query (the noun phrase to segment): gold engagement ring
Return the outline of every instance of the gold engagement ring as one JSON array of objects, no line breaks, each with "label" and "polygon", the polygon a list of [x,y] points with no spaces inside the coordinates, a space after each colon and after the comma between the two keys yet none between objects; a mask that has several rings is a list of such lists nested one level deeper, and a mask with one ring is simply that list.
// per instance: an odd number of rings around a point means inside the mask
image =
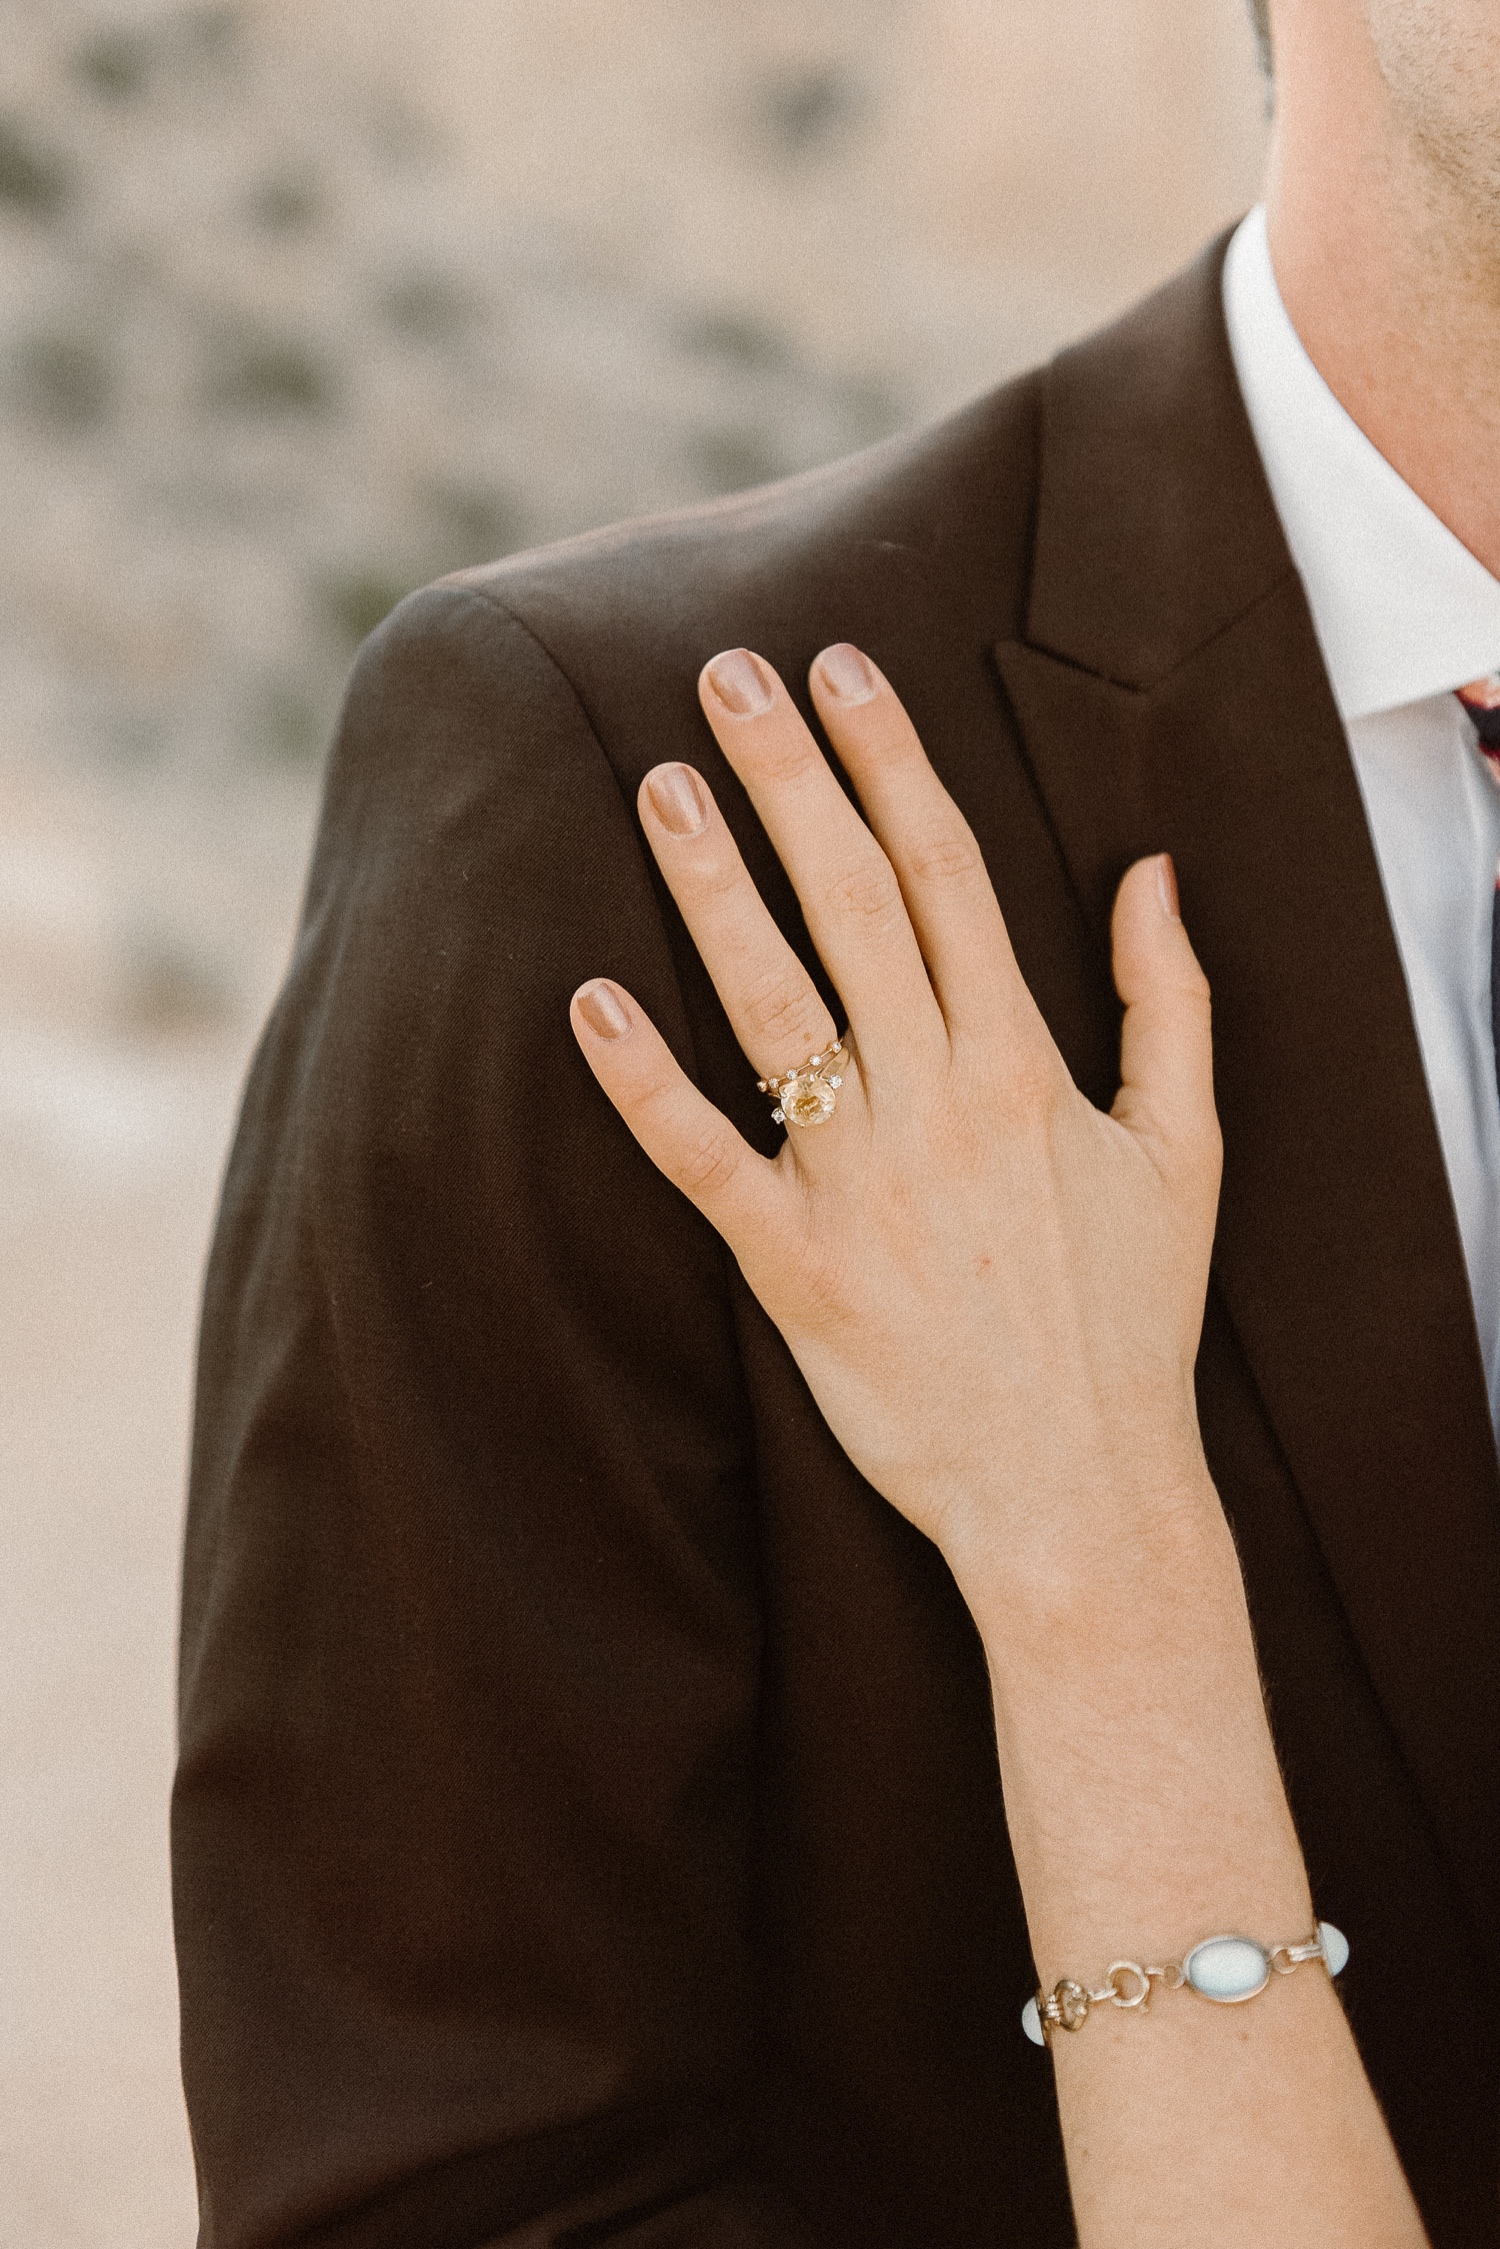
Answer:
[{"label": "gold engagement ring", "polygon": [[831,1045],[814,1054],[801,1067],[777,1077],[757,1080],[757,1090],[775,1096],[778,1104],[773,1111],[773,1121],[806,1128],[823,1123],[832,1116],[843,1076],[832,1073],[844,1053],[843,1041],[836,1039]]}]

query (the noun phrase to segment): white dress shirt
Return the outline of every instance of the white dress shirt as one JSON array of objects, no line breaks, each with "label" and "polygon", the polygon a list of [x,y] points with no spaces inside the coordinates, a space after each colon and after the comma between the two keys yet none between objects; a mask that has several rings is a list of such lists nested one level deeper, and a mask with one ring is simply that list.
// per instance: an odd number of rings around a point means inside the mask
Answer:
[{"label": "white dress shirt", "polygon": [[1309,359],[1282,304],[1269,252],[1264,209],[1256,209],[1231,242],[1224,273],[1224,300],[1234,364],[1274,501],[1306,595],[1360,787],[1403,967],[1463,1245],[1496,1428],[1500,1434],[1500,1104],[1491,1016],[1492,914],[1500,846],[1500,801],[1453,690],[1500,667],[1500,585],[1409,487],[1343,408]]}]

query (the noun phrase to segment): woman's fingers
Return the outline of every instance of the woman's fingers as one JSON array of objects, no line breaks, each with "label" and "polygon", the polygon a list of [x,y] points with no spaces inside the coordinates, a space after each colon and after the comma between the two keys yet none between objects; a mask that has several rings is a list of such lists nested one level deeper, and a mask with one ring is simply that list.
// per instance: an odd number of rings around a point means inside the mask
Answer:
[{"label": "woman's fingers", "polygon": [[1214,1098],[1209,987],[1179,915],[1175,870],[1168,854],[1135,862],[1122,881],[1114,908],[1112,931],[1115,982],[1125,1009],[1122,1033],[1121,1086],[1112,1114],[1141,1139],[1153,1143],[1174,1161],[1201,1162],[1217,1187],[1220,1141]]},{"label": "woman's fingers", "polygon": [[570,1013],[576,1037],[599,1083],[649,1158],[715,1226],[737,1255],[744,1244],[763,1245],[783,1202],[786,1181],[776,1165],[753,1150],[723,1115],[691,1084],[651,1021],[622,988],[608,979],[594,979],[574,993]]},{"label": "woman's fingers", "polygon": [[[729,651],[706,667],[699,686],[705,712],[796,888],[812,938],[837,985],[870,1074],[908,1072],[943,1028],[997,1040],[1008,1051],[1045,1029],[1015,961],[992,885],[971,831],[934,772],[899,700],[863,653],[842,643],[822,653],[810,675],[817,711],[859,792],[870,826],[855,812],[773,670],[746,650]],[[826,1045],[834,1029],[813,983],[769,916],[702,779],[684,765],[657,767],[641,787],[641,815],[657,857],[748,1058],[764,1075],[780,1075]],[[1136,863],[1120,887],[1113,923],[1116,982],[1125,1007],[1117,1120],[1173,1158],[1194,1160],[1216,1183],[1220,1142],[1214,1106],[1208,987],[1178,915],[1172,861],[1165,856]],[[702,1178],[723,1159],[727,1145],[711,1140],[687,1156],[652,1145],[652,1111],[633,1117],[597,1060],[594,1066],[648,1151],[707,1210],[680,1167]],[[688,1085],[662,1046],[661,1055],[694,1101],[728,1133],[731,1129]],[[678,1093],[679,1128],[705,1129]]]},{"label": "woman's fingers", "polygon": [[840,994],[871,1084],[907,1071],[943,1038],[942,1020],[894,871],[884,851],[849,800],[773,669],[748,651],[735,649],[712,660],[700,679],[700,699],[713,731],[747,793],[796,891],[812,939]]},{"label": "woman's fingers", "polygon": [[831,1044],[837,1030],[810,975],[777,926],[754,885],[727,826],[701,776],[683,764],[665,764],[647,774],[639,792],[639,810],[647,838],[743,1050],[758,1075],[780,1076]]},{"label": "woman's fingers", "polygon": [[1011,1028],[1017,1009],[1028,1024],[1036,1014],[1013,955],[995,893],[973,832],[934,771],[903,705],[875,665],[853,645],[839,644],[824,650],[811,667],[810,686],[818,714],[855,786],[869,823],[895,871],[948,1030],[984,1033]]}]

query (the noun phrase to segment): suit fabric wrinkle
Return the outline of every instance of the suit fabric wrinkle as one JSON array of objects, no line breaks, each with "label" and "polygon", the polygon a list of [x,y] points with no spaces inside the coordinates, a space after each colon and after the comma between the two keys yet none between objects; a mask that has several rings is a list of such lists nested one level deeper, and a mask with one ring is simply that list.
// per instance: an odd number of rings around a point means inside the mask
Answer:
[{"label": "suit fabric wrinkle", "polygon": [[1218,293],[1223,244],[1120,325],[935,428],[783,487],[464,574],[407,601],[361,654],[334,751],[298,953],[252,1070],[207,1280],[184,1584],[181,1759],[172,1821],[185,2066],[207,2249],[703,2244],[703,2249],[1057,2249],[1073,2238],[1048,2068],[1017,2027],[1032,1965],[1003,1823],[982,1649],[939,1555],[859,1480],[817,1415],[793,1362],[708,1228],[656,1176],[594,1086],[566,1023],[569,992],[597,972],[634,990],[705,1091],[762,1147],[776,1134],[633,820],[639,778],[669,756],[704,771],[771,906],[832,1000],[788,886],[696,706],[700,664],[736,642],[767,655],[804,703],[808,661],[835,638],[865,646],[893,680],[984,849],[1024,972],[1083,1090],[1113,1097],[1119,1016],[1107,969],[1106,907],[1131,856],[1170,848],[1215,997],[1226,1186],[1198,1380],[1206,1446],[1242,1554],[1280,1748],[1320,1907],[1352,1937],[1347,2003],[1437,2249],[1488,2239],[1496,2202],[1497,2065],[1478,2004],[1428,2032],[1413,1950],[1495,1977],[1497,1467],[1466,1280],[1396,952],[1346,748],[1234,382]]}]

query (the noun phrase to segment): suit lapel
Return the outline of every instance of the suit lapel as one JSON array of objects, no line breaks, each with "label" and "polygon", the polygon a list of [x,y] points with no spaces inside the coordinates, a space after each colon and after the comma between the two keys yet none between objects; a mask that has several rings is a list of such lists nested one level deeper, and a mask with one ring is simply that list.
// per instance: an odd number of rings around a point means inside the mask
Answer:
[{"label": "suit lapel", "polygon": [[1500,1792],[1500,1480],[1462,1253],[1397,950],[1341,725],[1242,410],[1218,305],[1218,252],[1108,338],[1064,357],[1048,377],[1034,574],[1025,637],[996,650],[1030,765],[1085,911],[1103,942],[1114,885],[1131,857],[1165,847],[1175,855],[1189,928],[1214,988],[1218,1092],[1227,1148],[1215,1275],[1386,1712],[1481,1928],[1493,1915]]}]

